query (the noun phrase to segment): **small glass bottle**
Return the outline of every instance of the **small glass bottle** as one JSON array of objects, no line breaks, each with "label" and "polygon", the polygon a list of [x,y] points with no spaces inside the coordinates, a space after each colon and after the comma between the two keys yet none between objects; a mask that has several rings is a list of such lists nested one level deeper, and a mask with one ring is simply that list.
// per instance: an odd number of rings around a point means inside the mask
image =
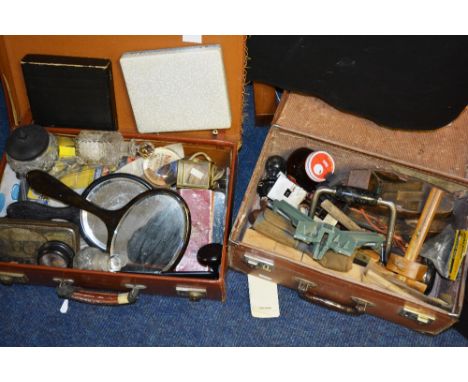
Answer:
[{"label": "small glass bottle", "polygon": [[324,151],[315,151],[306,147],[298,148],[288,157],[287,164],[287,175],[301,187],[308,192],[314,191],[317,185],[317,183],[324,182],[328,176],[334,173],[335,169],[335,164],[331,155]]},{"label": "small glass bottle", "polygon": [[79,269],[101,271],[111,271],[111,272],[120,270],[120,260],[116,257],[112,257],[107,253],[101,251],[100,249],[92,247],[86,247],[79,251],[77,255],[73,258],[73,267]]},{"label": "small glass bottle", "polygon": [[118,164],[122,157],[135,157],[137,153],[137,146],[134,140],[126,141],[120,133],[115,131],[100,131],[82,130],[76,138],[76,152],[79,159],[82,162],[89,165],[100,165],[115,166]]}]

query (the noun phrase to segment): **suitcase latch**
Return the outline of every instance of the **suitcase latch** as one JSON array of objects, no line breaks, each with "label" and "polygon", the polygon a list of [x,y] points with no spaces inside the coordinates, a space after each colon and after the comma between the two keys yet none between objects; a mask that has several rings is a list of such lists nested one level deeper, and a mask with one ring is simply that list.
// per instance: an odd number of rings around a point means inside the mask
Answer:
[{"label": "suitcase latch", "polygon": [[422,325],[426,325],[430,324],[436,320],[437,319],[433,316],[426,313],[422,312],[415,308],[408,306],[404,306],[400,312],[400,315],[411,320],[413,320],[417,322]]},{"label": "suitcase latch", "polygon": [[296,278],[296,280],[298,283],[298,291],[301,292],[305,293],[311,289],[317,286],[317,284],[311,281],[300,278]]},{"label": "suitcase latch", "polygon": [[71,285],[75,282],[74,281],[73,279],[69,279],[56,277],[57,278],[53,278],[53,281],[57,283],[61,286],[67,285]]},{"label": "suitcase latch", "polygon": [[244,254],[244,261],[249,267],[253,269],[262,270],[267,272],[271,272],[273,270],[274,266],[274,261],[272,260],[256,257],[248,254]]},{"label": "suitcase latch", "polygon": [[180,286],[176,286],[176,291],[177,295],[181,297],[185,297],[189,298],[190,301],[197,302],[206,297],[207,293],[205,288],[196,287]]},{"label": "suitcase latch", "polygon": [[26,275],[21,273],[1,272],[0,273],[0,283],[4,285],[11,285],[15,283],[19,283],[23,284],[28,283],[28,279]]}]

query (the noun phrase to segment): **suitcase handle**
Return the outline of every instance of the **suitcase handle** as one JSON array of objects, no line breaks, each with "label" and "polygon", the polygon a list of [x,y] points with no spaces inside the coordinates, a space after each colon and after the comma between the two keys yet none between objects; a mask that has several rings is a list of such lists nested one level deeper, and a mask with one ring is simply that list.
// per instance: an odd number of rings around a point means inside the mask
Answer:
[{"label": "suitcase handle", "polygon": [[59,298],[74,300],[78,302],[99,305],[108,305],[112,306],[132,304],[136,302],[140,288],[134,286],[129,292],[107,292],[88,290],[82,288],[74,287],[66,283],[62,283],[55,289]]},{"label": "suitcase handle", "polygon": [[298,290],[298,293],[301,298],[311,303],[314,303],[321,306],[338,312],[356,316],[364,314],[366,310],[366,306],[357,303],[353,306],[347,306],[315,295],[309,294],[306,291]]}]

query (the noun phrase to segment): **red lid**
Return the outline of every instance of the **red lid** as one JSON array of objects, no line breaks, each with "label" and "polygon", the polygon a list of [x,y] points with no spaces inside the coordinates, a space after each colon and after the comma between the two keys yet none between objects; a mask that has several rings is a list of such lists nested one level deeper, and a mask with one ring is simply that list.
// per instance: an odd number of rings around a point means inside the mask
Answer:
[{"label": "red lid", "polygon": [[324,151],[315,151],[310,154],[307,158],[305,164],[305,169],[307,174],[313,181],[318,182],[324,182],[329,175],[334,173],[335,169],[335,164],[333,159],[330,154]]}]

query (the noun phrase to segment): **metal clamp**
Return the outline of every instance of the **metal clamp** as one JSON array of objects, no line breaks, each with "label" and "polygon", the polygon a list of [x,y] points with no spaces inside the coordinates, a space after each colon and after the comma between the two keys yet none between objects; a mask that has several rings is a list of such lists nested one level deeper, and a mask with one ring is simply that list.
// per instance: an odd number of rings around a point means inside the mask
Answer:
[{"label": "metal clamp", "polygon": [[382,260],[384,264],[391,251],[392,243],[395,230],[396,218],[397,211],[394,202],[383,200],[377,195],[366,190],[348,186],[341,186],[334,189],[325,187],[317,189],[313,197],[311,204],[309,215],[313,218],[321,195],[326,194],[332,194],[338,199],[346,202],[372,206],[377,205],[385,206],[389,208],[390,214],[388,228],[386,238],[385,252]]}]

